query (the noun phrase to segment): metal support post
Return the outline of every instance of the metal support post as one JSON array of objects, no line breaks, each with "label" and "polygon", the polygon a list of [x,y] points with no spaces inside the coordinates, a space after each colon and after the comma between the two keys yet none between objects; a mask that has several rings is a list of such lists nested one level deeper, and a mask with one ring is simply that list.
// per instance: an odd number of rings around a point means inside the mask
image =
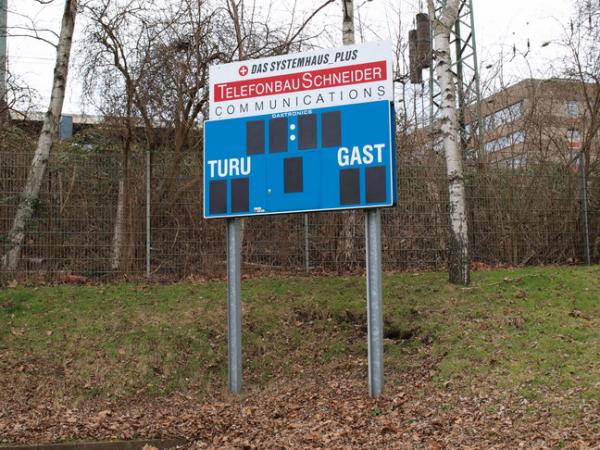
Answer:
[{"label": "metal support post", "polygon": [[241,319],[241,219],[227,219],[227,264],[228,286],[228,364],[229,388],[232,393],[237,394],[241,393],[242,381],[242,342]]},{"label": "metal support post", "polygon": [[581,218],[583,230],[583,245],[585,264],[587,265],[591,265],[590,249],[589,222],[588,205],[588,194],[586,172],[586,160],[584,151],[579,153],[579,163],[580,180],[581,184],[580,188],[581,194]]},{"label": "metal support post", "polygon": [[309,225],[308,214],[304,214],[304,248],[305,266],[305,270],[307,274],[310,270],[309,249]]},{"label": "metal support post", "polygon": [[146,276],[149,280],[151,276],[151,153],[149,149],[146,152]]},{"label": "metal support post", "polygon": [[384,378],[383,323],[381,256],[381,218],[379,209],[371,209],[366,211],[365,217],[366,235],[367,302],[368,330],[368,362],[369,396],[378,397],[383,393]]}]

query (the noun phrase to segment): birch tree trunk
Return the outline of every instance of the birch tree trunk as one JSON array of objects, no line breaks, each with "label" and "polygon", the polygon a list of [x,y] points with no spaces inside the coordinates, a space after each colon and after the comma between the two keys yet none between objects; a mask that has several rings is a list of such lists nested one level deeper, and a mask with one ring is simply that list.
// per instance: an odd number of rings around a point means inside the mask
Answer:
[{"label": "birch tree trunk", "polygon": [[456,100],[456,86],[452,66],[450,47],[450,31],[458,16],[460,0],[448,0],[439,17],[436,17],[433,0],[429,0],[428,5],[430,17],[433,22],[435,69],[435,74],[441,90],[440,111],[440,128],[445,156],[448,181],[449,201],[449,282],[456,284],[468,285],[470,281],[468,242],[468,233],[463,165]]},{"label": "birch tree trunk", "polygon": [[39,192],[46,169],[52,144],[58,133],[58,127],[63,105],[66,87],[71,47],[77,9],[78,0],[65,0],[65,4],[57,49],[57,53],[49,108],[45,116],[42,128],[19,205],[11,228],[8,234],[8,249],[2,260],[3,269],[9,271],[15,271],[18,265],[25,234],[25,228],[32,216],[39,197]]},{"label": "birch tree trunk", "polygon": [[6,82],[7,66],[7,0],[0,0],[0,126],[3,126],[9,123],[10,118],[7,95],[7,84]]},{"label": "birch tree trunk", "polygon": [[343,0],[343,22],[342,26],[343,38],[343,45],[350,45],[355,44],[354,14],[353,0]]},{"label": "birch tree trunk", "polygon": [[[338,257],[338,261],[341,261],[347,268],[351,268],[354,255],[354,243],[357,217],[355,211],[350,211],[345,214],[342,225],[342,236],[341,253]],[[353,0],[342,0],[343,12],[342,35],[343,45],[351,45],[355,43],[354,14],[354,9]]]},{"label": "birch tree trunk", "polygon": [[[235,35],[237,46],[238,60],[242,61],[247,59],[245,48],[245,40],[243,31],[244,13],[244,2],[241,0],[236,4],[234,0],[228,0],[227,5],[229,14],[234,26]],[[242,217],[240,218],[235,218],[234,221],[239,221],[240,225],[239,238],[243,249],[246,220]]]}]

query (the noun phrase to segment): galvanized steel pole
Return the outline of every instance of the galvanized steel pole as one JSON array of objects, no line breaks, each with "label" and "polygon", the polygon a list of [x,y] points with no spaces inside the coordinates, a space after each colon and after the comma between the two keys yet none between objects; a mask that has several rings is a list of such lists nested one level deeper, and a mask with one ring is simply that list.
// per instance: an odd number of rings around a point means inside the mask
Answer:
[{"label": "galvanized steel pole", "polygon": [[584,257],[586,265],[591,265],[590,246],[589,225],[588,202],[588,191],[586,173],[586,160],[584,152],[580,152],[579,158],[580,160],[580,166],[579,168],[580,172],[581,208],[581,217],[583,229],[583,237]]},{"label": "galvanized steel pole", "polygon": [[146,152],[146,276],[149,280],[151,276],[151,153],[149,149]]},{"label": "galvanized steel pole", "polygon": [[304,214],[304,247],[305,267],[305,271],[307,274],[310,270],[309,247],[309,225],[308,214]]},{"label": "galvanized steel pole", "polygon": [[237,394],[241,393],[242,381],[242,341],[241,318],[241,219],[227,219],[227,264],[228,286],[228,364],[229,388],[232,393]]},{"label": "galvanized steel pole", "polygon": [[381,218],[379,209],[371,209],[366,211],[366,217],[365,229],[366,233],[367,279],[367,305],[368,327],[368,360],[369,396],[378,397],[383,393],[384,377],[383,319],[381,246]]}]

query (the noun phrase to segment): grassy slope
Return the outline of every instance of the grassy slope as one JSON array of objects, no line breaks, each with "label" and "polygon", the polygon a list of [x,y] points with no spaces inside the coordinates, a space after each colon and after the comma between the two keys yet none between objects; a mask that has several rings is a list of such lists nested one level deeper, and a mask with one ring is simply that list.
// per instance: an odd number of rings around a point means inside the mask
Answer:
[{"label": "grassy slope", "polygon": [[[576,420],[581,403],[600,400],[600,268],[559,268],[551,267],[475,273],[472,288],[464,289],[447,285],[445,274],[395,274],[384,277],[386,336],[386,382],[399,383],[397,374],[434,361],[433,385],[451,384],[466,391],[509,391],[541,404],[560,398],[560,410],[552,412],[558,422]],[[197,284],[184,283],[166,286],[124,284],[101,286],[70,286],[3,289],[0,293],[0,376],[12,383],[48,384],[56,398],[64,395],[82,402],[90,398],[126,398],[132,395],[164,396],[176,391],[202,396],[220,395],[226,384],[226,286],[222,281]],[[243,285],[244,321],[244,358],[246,386],[259,387],[275,376],[310,376],[311,370],[349,370],[351,360],[366,360],[364,279],[360,277],[333,277],[325,278],[286,278],[246,280]]]}]

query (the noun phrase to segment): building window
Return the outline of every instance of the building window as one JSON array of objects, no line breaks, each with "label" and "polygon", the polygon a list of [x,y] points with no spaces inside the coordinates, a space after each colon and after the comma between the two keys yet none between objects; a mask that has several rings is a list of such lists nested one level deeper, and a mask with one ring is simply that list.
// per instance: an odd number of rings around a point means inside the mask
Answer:
[{"label": "building window", "polygon": [[567,139],[570,141],[580,141],[581,139],[581,135],[578,129],[574,128],[569,128],[567,134]]},{"label": "building window", "polygon": [[567,131],[566,139],[567,143],[567,147],[572,150],[577,150],[581,148],[581,134],[579,130],[575,128],[569,128]]},{"label": "building window", "polygon": [[467,139],[471,137],[473,129],[473,123],[468,123],[466,124],[465,125],[465,138]]},{"label": "building window", "polygon": [[579,114],[579,105],[577,101],[573,100],[569,100],[567,103],[567,115],[570,117],[577,117]]},{"label": "building window", "polygon": [[499,112],[502,123],[506,123],[514,121],[521,117],[523,114],[523,100],[513,104],[504,109]]},{"label": "building window", "polygon": [[492,130],[496,127],[493,113],[492,115],[488,115],[484,117],[483,121],[484,127],[484,132],[488,132]]},{"label": "building window", "polygon": [[488,132],[503,125],[513,122],[523,116],[523,101],[519,101],[491,114],[488,115],[483,118],[484,130]]},{"label": "building window", "polygon": [[505,148],[519,144],[524,143],[525,139],[525,133],[521,130],[520,130],[513,133],[488,142],[485,144],[484,148],[486,152],[493,152],[501,150]]},{"label": "building window", "polygon": [[527,165],[528,161],[527,155],[523,154],[519,155],[499,161],[498,162],[498,167],[504,168],[515,169],[522,167]]}]

